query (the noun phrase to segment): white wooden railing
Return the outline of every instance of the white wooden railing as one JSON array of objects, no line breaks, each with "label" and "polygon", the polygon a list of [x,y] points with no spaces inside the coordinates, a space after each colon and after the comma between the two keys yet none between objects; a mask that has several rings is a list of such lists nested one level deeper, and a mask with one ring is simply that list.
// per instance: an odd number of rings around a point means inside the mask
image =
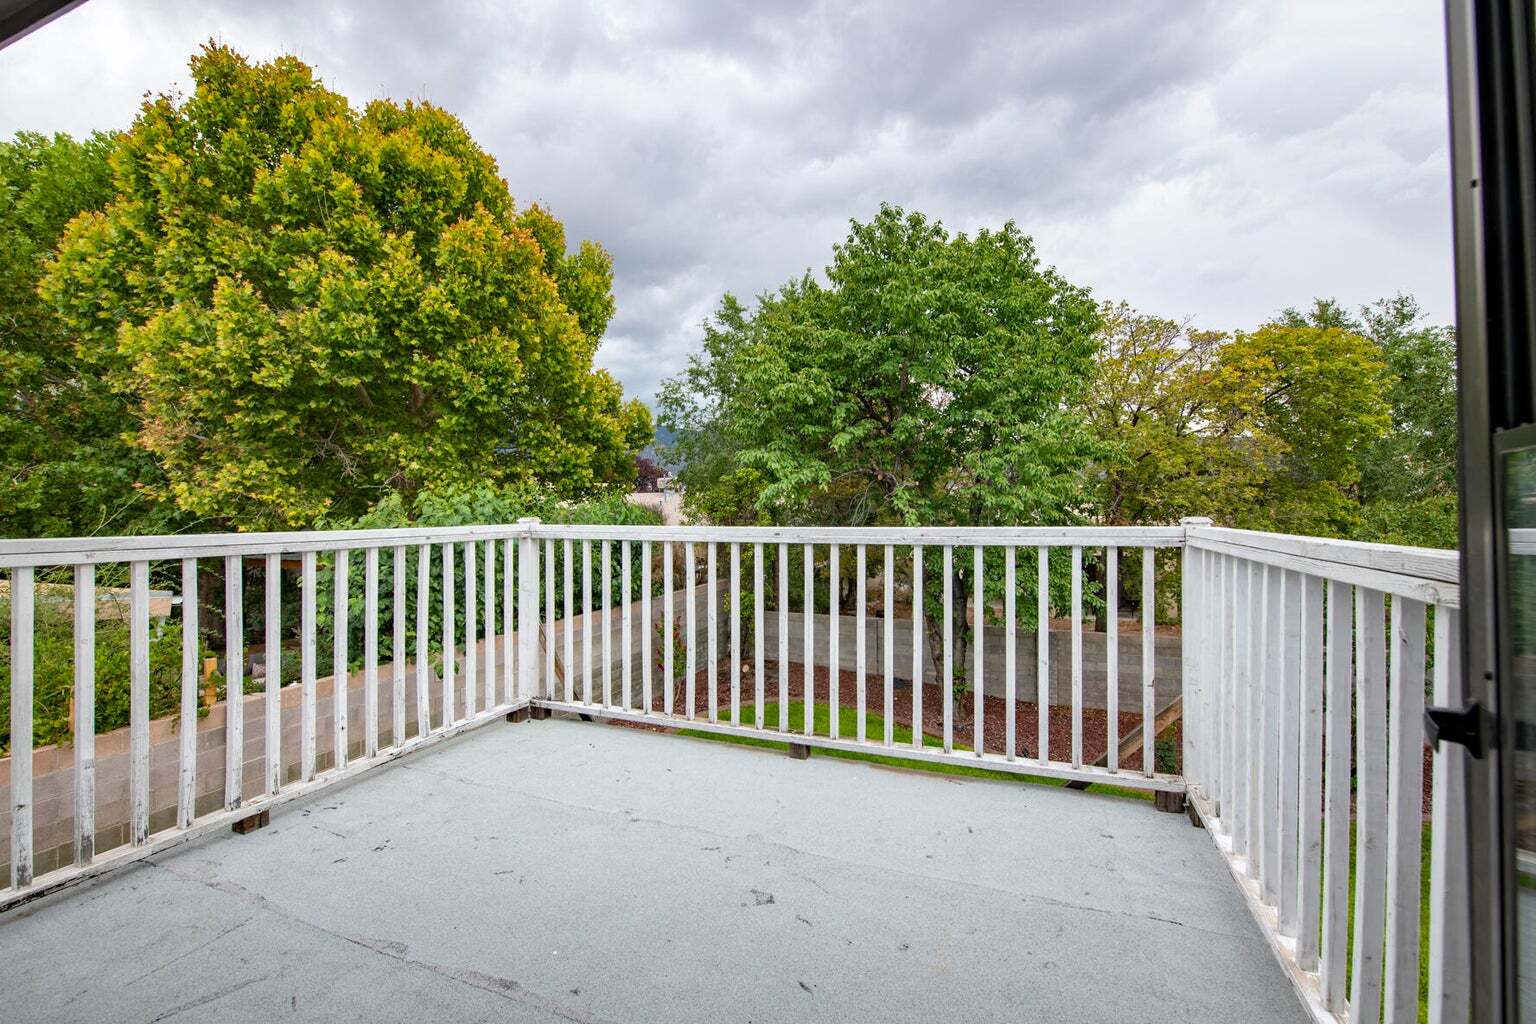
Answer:
[{"label": "white wooden railing", "polygon": [[[508,567],[537,565],[527,522],[504,526],[364,531],[0,541],[0,568],[8,570],[10,691],[8,776],[9,886],[0,890],[0,911],[256,814],[527,706],[528,694],[519,688],[515,662],[535,662],[535,570],[522,572],[518,599]],[[73,856],[67,865],[34,877],[34,645],[40,573],[55,579],[68,574],[73,591],[72,814]],[[109,850],[97,850],[96,661],[97,573],[104,565],[126,570],[130,690],[126,765],[119,766],[128,802],[126,842]],[[173,821],[151,832],[151,575],[179,586],[182,628]],[[204,688],[198,635],[199,571],[222,569],[226,695],[216,738],[224,752],[221,795],[200,813],[210,782],[199,773],[199,694]],[[245,694],[244,580],[253,566],[263,580],[264,686],[258,695]],[[285,659],[282,607],[299,603],[298,743],[285,745],[282,734],[281,662]],[[351,721],[348,641],[353,554],[361,554],[364,594],[361,722]],[[319,693],[316,586],[322,559],[331,577],[331,693]],[[441,635],[429,636],[428,590],[441,575]],[[391,657],[383,684],[388,718],[380,716],[380,629],[389,629]],[[325,764],[317,756],[317,707],[329,712],[331,730]],[[415,652],[407,650],[407,579],[415,575]],[[380,617],[380,559],[387,559],[392,613],[386,623]],[[263,732],[254,756],[245,735],[245,716],[259,714]],[[515,632],[497,626],[511,621],[515,604],[528,628]],[[463,635],[457,635],[454,604],[462,596],[465,611]],[[297,588],[284,575],[284,561],[298,563]]]},{"label": "white wooden railing", "polygon": [[[1198,519],[1172,527],[877,529],[570,526],[526,520],[510,525],[406,530],[0,542],[0,569],[9,573],[10,649],[9,886],[0,890],[0,910],[223,826],[525,707],[767,740],[1189,795],[1306,1004],[1319,1019],[1408,1021],[1419,1013],[1420,878],[1430,875],[1429,1019],[1465,1020],[1466,951],[1458,752],[1435,755],[1429,863],[1421,858],[1421,723],[1427,664],[1440,703],[1457,695],[1457,568],[1454,553],[1217,529]],[[72,782],[65,797],[74,833],[71,856],[36,873],[33,759],[34,616],[39,598],[66,577],[73,590]],[[130,826],[121,845],[98,850],[94,637],[99,566],[126,567],[131,686],[125,782]],[[183,627],[174,761],[175,815],[156,814],[151,762],[151,584],[180,598]],[[239,694],[246,658],[244,580],[260,577],[265,679],[259,693],[221,702],[199,723],[198,576],[208,566],[222,572],[227,693]],[[1182,704],[1181,772],[1158,771],[1152,735],[1130,763],[1120,764],[1122,710],[1150,723],[1178,707]],[[1084,748],[1085,689],[1101,678],[1106,754],[1094,764]],[[1182,626],[1181,669],[1158,671],[1158,600]],[[987,721],[984,699],[964,697],[962,676],[984,692],[1001,663],[1002,730]],[[222,783],[199,771],[200,736],[223,748]],[[1091,636],[1104,666],[1085,657],[1085,624],[1100,607],[1107,631]],[[1064,666],[1052,664],[1052,617],[1064,613]],[[298,602],[297,652],[285,647],[284,610]],[[1121,681],[1139,659],[1138,698],[1121,707]],[[317,610],[317,580],[331,576],[330,619]],[[1052,741],[1051,706],[1070,719],[1068,739]],[[360,613],[363,657],[349,657],[347,636]],[[281,662],[298,656],[298,684],[282,688]],[[315,663],[330,646],[329,694]],[[1126,629],[1120,608],[1132,605],[1140,621]],[[317,732],[320,714],[330,714],[329,744]],[[245,735],[246,716],[260,722],[259,740]],[[968,592],[956,593],[957,570],[969,571]],[[969,664],[957,664],[957,645],[969,641]],[[793,662],[808,682],[791,692]],[[935,635],[923,628],[930,613],[943,621]]]},{"label": "white wooden railing", "polygon": [[[1428,864],[1423,861],[1423,716],[1427,664],[1437,704],[1459,701],[1458,565],[1455,553],[1189,526],[1184,558],[1186,745],[1185,775],[1190,794],[1299,993],[1319,1019],[1402,1022],[1419,1020],[1422,970],[1427,976],[1429,1021],[1464,1022],[1468,1013],[1462,748],[1449,745],[1434,755]],[[1428,873],[1428,962],[1420,963],[1421,890]]]},{"label": "white wooden railing", "polygon": [[[972,591],[957,601],[952,587],[940,584],[943,623],[939,691],[943,743],[931,744],[920,727],[901,743],[903,757],[1145,789],[1183,792],[1181,778],[1154,770],[1154,744],[1145,742],[1139,765],[1119,766],[1118,686],[1107,685],[1107,765],[1084,761],[1084,552],[1103,551],[1107,578],[1114,581],[1122,548],[1139,549],[1142,597],[1140,637],[1121,637],[1116,586],[1105,587],[1107,678],[1116,679],[1122,642],[1139,642],[1143,670],[1140,709],[1146,721],[1155,716],[1154,550],[1181,546],[1184,528],[764,528],[564,526],[540,524],[531,529],[543,546],[545,601],[553,600],[555,572],[563,574],[564,608],[546,607],[545,620],[555,624],[534,693],[535,705],[609,719],[667,721],[701,731],[726,732],[825,748],[887,752],[896,747],[898,678],[914,724],[924,721],[924,687],[910,683],[926,675],[925,565],[939,559],[938,581],[954,579],[956,559],[969,559]],[[1071,737],[1068,749],[1053,749],[1048,729],[1052,551],[1061,552],[1070,579]],[[970,643],[969,679],[985,679],[987,644],[978,642],[978,629],[990,616],[1004,632],[1004,736],[987,736],[983,701],[972,699],[971,722],[958,721],[954,646],[960,632]],[[811,714],[792,732],[790,669],[794,660],[812,668],[815,701],[828,707],[828,729],[818,733]],[[1035,671],[1024,673],[1017,664],[1020,589],[1026,572],[1035,599]],[[618,679],[613,678],[612,630],[601,630],[598,670],[588,646],[595,633],[573,625],[595,614],[609,619],[616,585],[619,603],[635,602],[620,618]],[[663,645],[657,666],[651,630],[633,626],[654,621],[652,571],[659,571],[662,635],[683,640]],[[1020,699],[1036,706],[1033,751],[1024,757],[1015,726]],[[838,585],[852,564],[853,622],[843,629]],[[849,641],[854,645],[852,693],[827,666],[840,665]],[[766,597],[776,596],[777,651],[766,649]],[[817,656],[817,618],[841,623],[826,636],[826,657]],[[720,701],[713,671],[701,677],[701,666],[713,666],[728,679],[728,700]],[[612,582],[603,574],[595,606],[589,584],[616,563],[623,578]],[[910,630],[910,651],[896,657],[897,626]],[[841,733],[841,709],[854,710],[854,735]],[[880,736],[865,735],[867,715],[884,725]],[[813,587],[791,585],[793,562]],[[869,615],[868,595],[875,584],[880,613]],[[1001,563],[1002,577],[987,586],[984,564],[995,572]],[[801,630],[799,650],[791,650],[792,627]],[[751,615],[752,635],[743,635],[743,619]],[[700,681],[706,683],[704,707],[697,698]]]}]

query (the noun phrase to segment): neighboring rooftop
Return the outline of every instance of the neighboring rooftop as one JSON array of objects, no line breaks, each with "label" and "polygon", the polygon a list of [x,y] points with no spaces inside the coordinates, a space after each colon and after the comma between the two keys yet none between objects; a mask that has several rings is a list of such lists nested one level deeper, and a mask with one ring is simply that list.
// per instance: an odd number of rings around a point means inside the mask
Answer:
[{"label": "neighboring rooftop", "polygon": [[244,836],[216,835],[165,852],[0,917],[9,1022],[148,1020],[586,1021],[962,1020],[1107,1021],[1302,1021],[1308,1018],[1213,842],[1181,815],[1157,814],[1143,801],[1043,786],[887,768],[820,755],[798,762],[780,752],[559,719],[524,725],[495,724],[275,810],[269,827]]}]

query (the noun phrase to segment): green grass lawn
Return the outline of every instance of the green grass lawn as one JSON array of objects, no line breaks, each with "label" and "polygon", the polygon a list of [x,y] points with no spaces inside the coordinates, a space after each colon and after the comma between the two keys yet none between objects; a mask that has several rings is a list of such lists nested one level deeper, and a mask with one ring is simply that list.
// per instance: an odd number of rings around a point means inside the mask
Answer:
[{"label": "green grass lawn", "polygon": [[[1419,1021],[1428,1021],[1430,898],[1430,854],[1432,830],[1426,823],[1421,831],[1421,864],[1419,920]],[[1353,979],[1353,964],[1356,874],[1356,824],[1350,821],[1349,899],[1346,981],[1346,994]]]},{"label": "green grass lawn", "polygon": [[[814,756],[826,756],[948,775],[1002,780],[1023,784],[1063,787],[1067,780],[1006,772],[960,764],[938,764],[891,755],[817,748]],[[784,741],[682,729],[681,734],[722,742],[785,750],[791,737]],[[1087,791],[1151,802],[1152,792],[1094,783]],[[839,706],[839,734],[841,739],[853,739],[857,736],[858,713],[855,707]],[[831,710],[828,704],[815,703],[813,707],[813,735],[830,737]],[[789,731],[804,735],[804,701],[791,701],[788,705]],[[878,743],[884,738],[885,722],[881,715],[865,712],[866,737]],[[913,739],[912,730],[896,722],[893,726],[893,740],[896,745],[910,747]],[[765,726],[776,728],[779,718],[779,702],[767,702],[764,706]],[[751,726],[755,721],[754,704],[742,704],[740,723]],[[924,747],[942,748],[942,738],[924,735]],[[721,722],[729,722],[729,708],[723,708],[720,717]],[[967,746],[956,743],[954,750],[970,750]]]}]

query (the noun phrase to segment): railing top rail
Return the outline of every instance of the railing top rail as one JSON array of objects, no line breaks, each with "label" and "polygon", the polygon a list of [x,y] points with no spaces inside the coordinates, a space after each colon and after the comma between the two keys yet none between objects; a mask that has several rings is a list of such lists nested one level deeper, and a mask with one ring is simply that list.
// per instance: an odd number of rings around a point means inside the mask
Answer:
[{"label": "railing top rail", "polygon": [[1180,547],[1184,541],[1184,527],[811,527],[617,526],[558,524],[538,524],[531,527],[533,537],[582,540],[630,540],[757,543],[907,545],[1008,546],[1073,546]]},{"label": "railing top rail", "polygon": [[598,526],[524,523],[394,529],[0,540],[0,568],[52,566],[359,549],[527,537],[584,540],[625,540],[768,543],[909,544],[1007,546],[1081,546],[1178,547],[1184,542],[1183,527],[985,527],[979,528],[829,527]]},{"label": "railing top rail", "polygon": [[1452,550],[1422,548],[1204,526],[1189,526],[1185,535],[1188,546],[1230,555],[1448,607],[1459,606],[1459,553]]},{"label": "railing top rail", "polygon": [[356,549],[525,537],[528,527],[515,523],[451,527],[422,527],[371,530],[266,532],[231,534],[199,534],[0,540],[0,567],[74,565],[153,560],[164,560]]},{"label": "railing top rail", "polygon": [[1114,527],[775,527],[648,526],[557,524],[525,521],[517,523],[447,527],[415,527],[392,529],[0,540],[0,568],[55,566],[189,558],[207,558],[493,540],[523,537],[580,540],[638,540],[679,542],[1060,547],[1180,547],[1186,543],[1271,563],[1283,560],[1288,567],[1440,603],[1456,604],[1459,561],[1455,552],[1202,526]]}]

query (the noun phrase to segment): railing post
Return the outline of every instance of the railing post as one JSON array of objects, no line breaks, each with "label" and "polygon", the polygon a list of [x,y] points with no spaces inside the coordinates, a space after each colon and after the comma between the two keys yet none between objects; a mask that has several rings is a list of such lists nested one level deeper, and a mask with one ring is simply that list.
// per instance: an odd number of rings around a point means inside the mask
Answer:
[{"label": "railing post", "polygon": [[514,700],[529,699],[535,696],[538,685],[538,609],[537,592],[539,584],[537,546],[531,528],[539,524],[541,519],[531,517],[518,519],[518,525],[525,529],[520,538],[517,564],[518,582],[517,631],[518,639],[517,679]]},{"label": "railing post", "polygon": [[1208,681],[1202,654],[1206,646],[1199,633],[1202,628],[1205,605],[1202,583],[1201,562],[1188,544],[1188,530],[1192,527],[1211,526],[1213,521],[1208,517],[1182,517],[1179,524],[1187,532],[1182,546],[1180,627],[1181,637],[1181,678],[1180,691],[1183,698],[1184,718],[1182,737],[1181,766],[1187,781],[1195,785],[1203,798],[1210,799],[1206,789],[1207,779],[1203,771],[1203,761],[1209,738],[1201,732],[1206,727],[1205,694]]}]

